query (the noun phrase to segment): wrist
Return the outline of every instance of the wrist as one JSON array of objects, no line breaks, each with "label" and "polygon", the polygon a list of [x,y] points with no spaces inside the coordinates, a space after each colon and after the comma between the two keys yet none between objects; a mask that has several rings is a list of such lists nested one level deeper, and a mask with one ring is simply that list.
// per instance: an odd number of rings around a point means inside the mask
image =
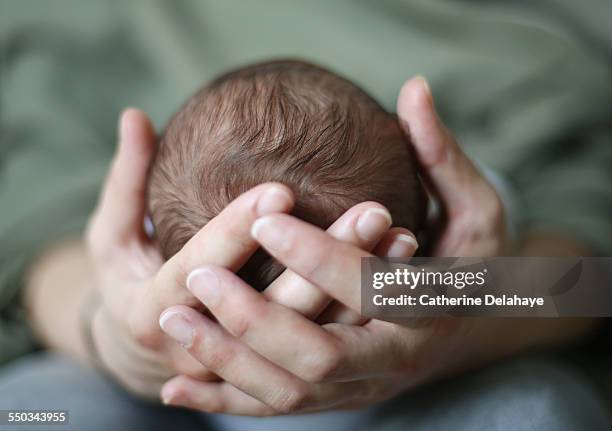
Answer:
[{"label": "wrist", "polygon": [[86,360],[87,356],[80,332],[79,313],[81,302],[91,279],[91,267],[82,243],[78,240],[70,239],[53,244],[42,252],[30,267],[26,275],[24,298],[28,313],[29,322],[36,336],[44,346],[62,351],[80,360]]}]

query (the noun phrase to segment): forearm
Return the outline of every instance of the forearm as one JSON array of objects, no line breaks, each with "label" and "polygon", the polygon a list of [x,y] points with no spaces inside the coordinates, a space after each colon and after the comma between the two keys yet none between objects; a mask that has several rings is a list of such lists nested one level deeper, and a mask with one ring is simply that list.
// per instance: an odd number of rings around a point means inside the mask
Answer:
[{"label": "forearm", "polygon": [[[505,318],[483,317],[467,317],[456,320],[456,330],[447,343],[457,345],[457,350],[446,360],[441,361],[438,369],[433,371],[433,377],[438,378],[448,375],[456,374],[522,353],[555,349],[577,342],[589,335],[601,323],[601,319],[565,317],[557,318]],[[588,248],[583,247],[572,241],[556,235],[539,234],[528,236],[517,253],[522,256],[584,256],[589,254]]]},{"label": "forearm", "polygon": [[82,361],[89,361],[83,337],[83,318],[81,310],[85,294],[90,286],[92,269],[84,246],[80,240],[72,239],[53,244],[43,252],[30,268],[26,278],[25,299],[29,314],[30,323],[39,339],[46,347],[64,352]]},{"label": "forearm", "polygon": [[[497,319],[496,330],[489,330],[483,335],[484,341],[495,345],[499,356],[503,356],[527,349],[534,348],[554,347],[569,343],[589,334],[599,323],[601,319],[589,318],[562,318],[521,318]],[[521,246],[520,255],[525,256],[586,256],[590,254],[589,249],[564,236],[545,233],[530,234]]]},{"label": "forearm", "polygon": [[[576,340],[589,334],[601,323],[601,319],[591,318],[575,318],[564,317],[560,318],[523,319],[520,322],[514,319],[515,324],[505,325],[507,329],[507,338],[513,339],[515,345],[520,346],[525,343],[525,348],[532,347],[528,344],[533,344],[537,346],[559,346]],[[545,233],[534,233],[524,242],[521,252],[522,256],[587,256],[591,254],[588,247],[579,244],[567,237]],[[529,333],[529,338],[523,335]]]},{"label": "forearm", "polygon": [[[532,339],[539,341],[544,345],[561,345],[574,341],[591,333],[601,323],[603,319],[589,318],[575,318],[561,318],[539,319],[524,319],[524,332],[530,334]],[[534,233],[524,242],[521,254],[525,256],[588,256],[592,254],[588,247],[578,243],[568,236],[556,235],[548,233]],[[518,324],[515,328],[514,337],[521,336],[521,328]]]}]

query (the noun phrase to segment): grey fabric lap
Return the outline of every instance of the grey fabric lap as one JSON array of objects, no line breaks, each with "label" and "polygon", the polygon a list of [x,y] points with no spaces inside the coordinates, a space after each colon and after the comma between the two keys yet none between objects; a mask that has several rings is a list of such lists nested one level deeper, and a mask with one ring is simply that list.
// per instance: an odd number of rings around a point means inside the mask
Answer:
[{"label": "grey fabric lap", "polygon": [[[171,430],[228,431],[239,430],[294,431],[318,429],[394,431],[408,429],[415,431],[424,430],[562,430],[611,429],[612,425],[607,408],[589,381],[569,365],[549,357],[517,359],[420,389],[366,410],[271,418],[257,418],[210,415],[172,409],[136,400],[124,392],[111,381],[93,370],[84,368],[61,356],[48,353],[36,353],[13,362],[0,371],[0,409],[70,409],[70,426],[52,428],[59,430]],[[13,429],[41,430],[40,426],[20,426]]]}]

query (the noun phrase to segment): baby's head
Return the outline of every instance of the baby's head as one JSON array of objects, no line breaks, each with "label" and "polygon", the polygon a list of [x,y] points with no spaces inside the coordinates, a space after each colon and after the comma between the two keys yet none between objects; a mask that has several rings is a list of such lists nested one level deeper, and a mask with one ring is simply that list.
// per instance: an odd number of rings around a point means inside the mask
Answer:
[{"label": "baby's head", "polygon": [[[198,231],[236,197],[259,184],[271,181],[280,182],[291,188],[296,197],[295,216],[325,229],[348,209],[359,202],[371,200],[379,202],[389,209],[395,225],[418,231],[425,216],[425,195],[419,180],[410,146],[401,132],[396,117],[386,111],[364,91],[348,81],[322,68],[299,61],[274,61],[239,69],[219,77],[192,96],[167,125],[150,172],[148,195],[150,213],[155,230],[155,238],[165,259],[170,258]],[[261,250],[252,257],[239,274],[255,288],[262,289],[282,271],[282,266]]]}]

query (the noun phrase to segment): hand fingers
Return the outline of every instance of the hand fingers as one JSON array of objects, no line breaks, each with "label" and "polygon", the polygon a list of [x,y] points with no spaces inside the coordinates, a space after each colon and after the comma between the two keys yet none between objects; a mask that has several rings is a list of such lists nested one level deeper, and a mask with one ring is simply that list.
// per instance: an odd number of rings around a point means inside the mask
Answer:
[{"label": "hand fingers", "polygon": [[[216,318],[219,323],[233,336],[263,357],[305,381],[313,383],[327,382],[361,373],[360,368],[367,365],[366,361],[374,358],[390,346],[391,337],[380,337],[380,333],[373,334],[369,329],[353,330],[351,326],[341,325],[340,329],[332,325],[331,329],[343,337],[337,339],[333,334],[294,311],[268,300],[262,295],[254,290],[232,272],[223,268],[207,266],[196,270],[190,275],[188,286],[194,295],[203,302]],[[371,365],[366,370],[378,370],[377,365]],[[297,338],[300,342],[294,343]]]},{"label": "hand fingers", "polygon": [[262,402],[243,392],[226,382],[211,383],[196,380],[184,375],[180,375],[168,381],[162,388],[161,393],[162,402],[167,405],[180,406],[210,413],[255,416],[269,416],[277,414],[276,411]]},{"label": "hand fingers", "polygon": [[167,337],[162,348],[159,350],[164,357],[168,368],[172,370],[174,375],[179,374],[183,374],[195,379],[202,381],[218,381],[219,377],[210,371],[192,356],[179,344],[174,339]]},{"label": "hand fingers", "polygon": [[242,391],[261,401],[275,410],[282,412],[292,411],[302,406],[307,400],[308,384],[259,355],[243,343],[237,340],[218,325],[197,311],[185,306],[174,306],[164,312],[160,318],[160,325],[166,333],[181,343],[187,351],[205,366],[220,377]]},{"label": "hand fingers", "polygon": [[104,233],[98,240],[109,240],[125,242],[143,236],[143,223],[145,211],[145,190],[147,178],[147,172],[154,153],[156,140],[153,127],[147,116],[141,111],[134,109],[126,109],[121,116],[119,128],[119,144],[101,195],[97,210],[100,226],[104,226]]},{"label": "hand fingers", "polygon": [[279,212],[288,212],[293,208],[294,202],[293,194],[287,186],[279,183],[266,183],[258,186],[241,195],[233,201],[187,242],[183,248],[169,260],[160,273],[160,283],[178,281],[183,284],[191,270],[203,264],[210,264],[227,267],[233,271],[238,270],[248,259],[257,248],[257,243],[250,237],[249,232],[254,221],[263,215]]},{"label": "hand fingers", "polygon": [[[229,270],[218,267],[206,266],[193,271],[189,278],[188,285],[190,290],[211,312],[220,324],[232,335],[262,356],[304,380],[311,382],[322,382],[336,371],[337,359],[341,357],[340,348],[335,339],[319,325],[290,309],[268,300]],[[294,343],[297,338],[300,342]]]},{"label": "hand fingers", "polygon": [[407,229],[400,227],[395,227],[390,229],[376,246],[374,253],[376,256],[390,258],[405,258],[412,257],[418,248],[418,243],[414,235]]},{"label": "hand fingers", "polygon": [[495,192],[469,159],[463,152],[447,128],[443,125],[436,112],[428,85],[422,77],[416,77],[406,82],[400,91],[397,103],[397,111],[402,128],[410,137],[425,176],[434,191],[439,197],[445,209],[451,218],[456,214],[460,214],[475,207],[473,201],[480,202],[487,201],[489,195]]},{"label": "hand fingers", "polygon": [[362,257],[372,257],[371,254],[351,245],[333,238],[322,230],[298,219],[284,214],[275,214],[259,218],[254,224],[251,232],[253,236],[273,257],[311,283],[315,285],[332,297],[360,313],[360,281],[361,271],[360,266]]},{"label": "hand fingers", "polygon": [[248,259],[258,246],[248,233],[256,217],[275,212],[286,212],[291,210],[294,202],[292,193],[286,186],[276,183],[266,183],[258,186],[238,197],[188,241],[182,249],[162,266],[150,289],[144,291],[139,301],[139,305],[130,317],[130,326],[135,337],[147,346],[156,347],[161,339],[157,321],[162,311],[169,306],[180,304],[197,306],[198,303],[185,287],[187,276],[193,269],[205,264],[212,264],[228,268],[233,271],[239,269]]},{"label": "hand fingers", "polygon": [[355,381],[379,376],[397,372],[403,374],[404,378],[410,378],[410,372],[416,370],[416,354],[420,345],[428,339],[416,331],[409,333],[410,329],[401,327],[393,323],[376,320],[371,320],[362,326],[333,323],[323,325],[326,331],[335,336],[340,349],[341,357],[337,359],[338,365],[330,379],[338,382]]},{"label": "hand fingers", "polygon": [[325,410],[336,406],[340,407],[352,404],[354,400],[359,400],[368,395],[368,382],[354,382],[343,384],[334,384],[313,386],[313,402],[309,405],[305,405],[290,412],[281,412],[277,411],[251,396],[246,394],[227,382],[217,382],[213,383],[197,381],[186,376],[177,376],[166,383],[161,391],[161,397],[165,404],[169,405],[186,407],[197,410],[212,413],[253,416],[272,416],[281,413],[306,413]]},{"label": "hand fingers", "polygon": [[[317,381],[308,382],[269,361],[206,317],[186,306],[174,306],[164,312],[159,322],[164,331],[182,344],[188,352],[209,369],[229,383],[278,411],[285,412],[305,408],[321,398],[320,388],[333,383],[352,382],[396,372],[404,374],[407,378],[420,376],[429,361],[431,350],[427,346],[436,327],[408,328],[391,323],[374,320],[363,326],[336,324],[325,325],[324,330],[334,336],[337,342],[332,355],[325,354],[315,360],[326,372],[318,371]],[[295,344],[279,343],[288,351],[294,350]],[[299,334],[301,340],[307,338]],[[295,355],[296,363],[300,355]],[[300,374],[307,372],[305,367]]]},{"label": "hand fingers", "polygon": [[[369,251],[378,243],[382,235],[386,233],[391,224],[391,217],[387,210],[381,205],[373,202],[365,202],[354,206],[333,223],[327,231],[327,233],[339,240],[352,244],[359,248]],[[268,299],[284,306],[295,310],[312,320],[330,303],[331,299],[327,294],[288,268],[263,292]]]},{"label": "hand fingers", "polygon": [[[374,250],[374,254],[379,257],[402,258],[412,257],[418,248],[417,240],[409,230],[399,227],[395,227],[387,231]],[[316,321],[320,324],[331,323],[342,323],[350,325],[361,325],[368,320],[355,311],[338,302],[334,302],[323,311],[318,317]]]}]

